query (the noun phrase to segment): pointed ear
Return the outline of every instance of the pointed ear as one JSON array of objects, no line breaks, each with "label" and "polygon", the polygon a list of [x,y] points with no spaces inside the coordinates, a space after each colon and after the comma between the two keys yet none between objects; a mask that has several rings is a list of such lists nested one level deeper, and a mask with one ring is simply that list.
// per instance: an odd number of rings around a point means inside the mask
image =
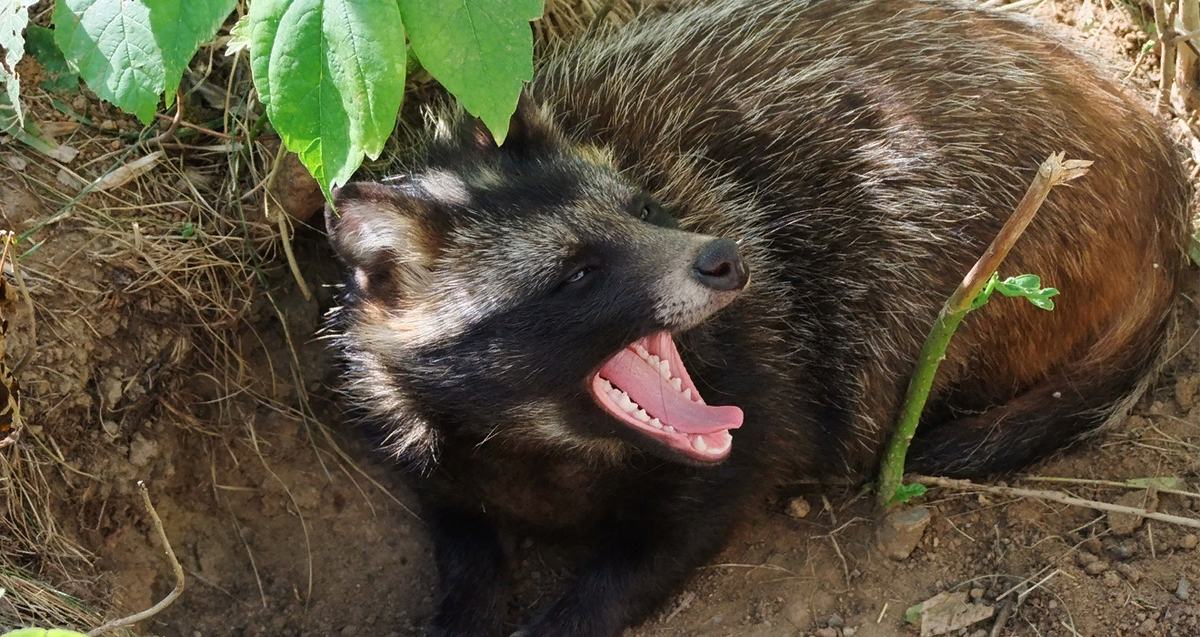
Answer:
[{"label": "pointed ear", "polygon": [[[565,145],[565,138],[553,120],[547,108],[535,102],[524,93],[519,98],[516,110],[511,117],[508,132],[500,151],[521,155],[552,151]],[[479,118],[470,118],[466,141],[472,149],[487,152],[495,152],[498,148],[492,133]]]},{"label": "pointed ear", "polygon": [[407,295],[423,284],[440,244],[434,221],[435,205],[400,188],[377,183],[361,182],[348,184],[334,191],[332,205],[326,204],[326,221],[329,238],[340,259],[353,271],[354,280],[364,294],[371,296]]}]

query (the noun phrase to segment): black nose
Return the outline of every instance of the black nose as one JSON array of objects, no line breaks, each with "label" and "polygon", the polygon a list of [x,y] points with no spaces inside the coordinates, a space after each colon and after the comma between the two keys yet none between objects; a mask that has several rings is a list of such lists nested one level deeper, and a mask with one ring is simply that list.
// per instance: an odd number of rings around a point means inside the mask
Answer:
[{"label": "black nose", "polygon": [[728,239],[715,239],[702,248],[693,265],[694,275],[699,282],[707,287],[721,291],[730,291],[739,290],[745,287],[749,278],[748,267],[741,257],[735,242]]}]

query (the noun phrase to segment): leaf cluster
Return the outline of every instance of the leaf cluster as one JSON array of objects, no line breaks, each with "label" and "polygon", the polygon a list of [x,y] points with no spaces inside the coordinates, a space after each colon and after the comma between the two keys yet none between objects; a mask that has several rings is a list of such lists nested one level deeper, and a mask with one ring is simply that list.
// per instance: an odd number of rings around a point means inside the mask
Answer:
[{"label": "leaf cluster", "polygon": [[[348,180],[365,156],[377,158],[394,127],[404,93],[407,69],[417,63],[456,96],[466,110],[480,118],[501,144],[524,83],[532,78],[532,34],[529,22],[541,15],[544,0],[250,0],[249,11],[231,28],[227,55],[248,49],[254,85],[271,123],[289,150],[295,151],[326,192]],[[97,96],[151,124],[162,100],[171,107],[187,66],[201,46],[211,43],[236,8],[237,0],[54,0],[52,46],[48,45],[45,33],[27,27],[30,0],[16,0],[0,13],[0,47],[9,52],[0,68],[14,116],[9,119],[20,123],[19,79],[14,72],[21,52],[29,49],[59,82],[52,88],[69,90],[77,74]]]}]

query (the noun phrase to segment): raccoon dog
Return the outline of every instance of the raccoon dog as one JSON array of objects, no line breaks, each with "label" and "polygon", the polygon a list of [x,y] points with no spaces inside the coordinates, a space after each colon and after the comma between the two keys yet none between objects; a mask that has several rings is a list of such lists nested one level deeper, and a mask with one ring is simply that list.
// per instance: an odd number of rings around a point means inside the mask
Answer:
[{"label": "raccoon dog", "polygon": [[944,0],[724,0],[691,4],[549,56],[529,86],[501,147],[475,120],[449,107],[433,118],[423,152],[396,178],[341,187],[327,220],[332,243],[350,272],[336,320],[349,400],[379,430],[414,481],[433,540],[442,582],[433,635],[499,635],[507,600],[506,529],[586,538],[593,552],[572,583],[529,622],[529,636],[612,636],[648,614],[721,544],[732,524],[783,477],[870,473],[887,439],[924,336],[941,305],[997,232],[1048,153],[1096,161],[1090,174],[1053,192],[1002,268],[1001,276],[1032,272],[1063,292],[1053,313],[1005,298],[967,317],[947,355],[913,447],[912,469],[966,477],[1013,470],[1103,425],[1125,409],[1143,388],[1167,336],[1171,306],[1187,267],[1182,248],[1189,195],[1181,165],[1159,123],[1090,62],[1032,25]]}]

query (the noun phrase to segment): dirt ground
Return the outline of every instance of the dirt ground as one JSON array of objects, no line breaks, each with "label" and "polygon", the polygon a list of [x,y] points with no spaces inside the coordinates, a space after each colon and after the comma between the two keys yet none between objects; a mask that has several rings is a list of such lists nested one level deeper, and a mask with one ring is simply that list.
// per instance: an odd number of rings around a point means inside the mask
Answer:
[{"label": "dirt ground", "polygon": [[[174,576],[137,494],[136,481],[144,480],[186,577],[186,590],[170,608],[138,626],[138,633],[170,637],[419,635],[434,608],[432,550],[410,495],[385,457],[373,451],[359,432],[340,423],[329,352],[317,335],[339,274],[318,228],[301,228],[295,241],[296,260],[315,295],[307,301],[271,241],[270,223],[221,224],[222,210],[194,203],[217,194],[221,175],[196,168],[200,150],[186,150],[163,165],[181,178],[177,199],[136,181],[123,194],[95,193],[78,210],[40,229],[70,198],[48,196],[69,180],[56,165],[20,165],[8,147],[0,149],[0,208],[5,226],[43,243],[22,262],[36,313],[23,304],[7,349],[17,355],[37,346],[21,376],[28,429],[6,467],[24,467],[49,504],[55,532],[18,544],[20,568],[94,612],[114,618],[152,606],[175,586]],[[1124,530],[1093,509],[1032,499],[933,488],[923,500],[933,519],[913,555],[897,563],[873,549],[871,500],[846,487],[805,484],[784,489],[741,527],[723,551],[632,636],[868,637],[918,634],[903,623],[905,609],[943,591],[957,591],[1009,618],[998,632],[991,618],[952,634],[1037,636],[1200,635],[1200,530],[1153,521]],[[1025,475],[1111,481],[1152,477],[1179,477],[1186,491],[1200,491],[1200,279],[1196,276],[1180,306],[1181,336],[1166,370],[1124,425],[1104,437],[1030,469]],[[1109,58],[1131,89],[1151,98],[1159,77],[1155,54],[1138,56],[1144,40],[1125,11],[1105,4],[1047,0],[1033,12]],[[569,576],[574,550],[525,540],[514,547],[521,586],[509,612],[513,620],[535,612],[555,583]],[[90,175],[98,158],[124,152],[135,125],[97,103],[80,104],[109,136],[87,137],[71,167],[80,175]],[[1009,484],[1034,489],[1061,489],[1085,499],[1141,503],[1147,494],[1091,483],[1052,483],[1014,477]],[[187,227],[262,250],[253,266],[233,264],[219,241],[191,254]],[[10,596],[0,598],[0,628],[39,621],[39,615]],[[1200,519],[1200,498],[1160,493],[1158,511]],[[182,256],[172,265],[142,244],[143,237],[169,239]],[[1176,121],[1177,136],[1200,157],[1200,141]],[[149,201],[161,225],[131,223]],[[16,591],[18,582],[0,572],[0,585]],[[801,518],[788,513],[803,502],[811,510]]]}]

